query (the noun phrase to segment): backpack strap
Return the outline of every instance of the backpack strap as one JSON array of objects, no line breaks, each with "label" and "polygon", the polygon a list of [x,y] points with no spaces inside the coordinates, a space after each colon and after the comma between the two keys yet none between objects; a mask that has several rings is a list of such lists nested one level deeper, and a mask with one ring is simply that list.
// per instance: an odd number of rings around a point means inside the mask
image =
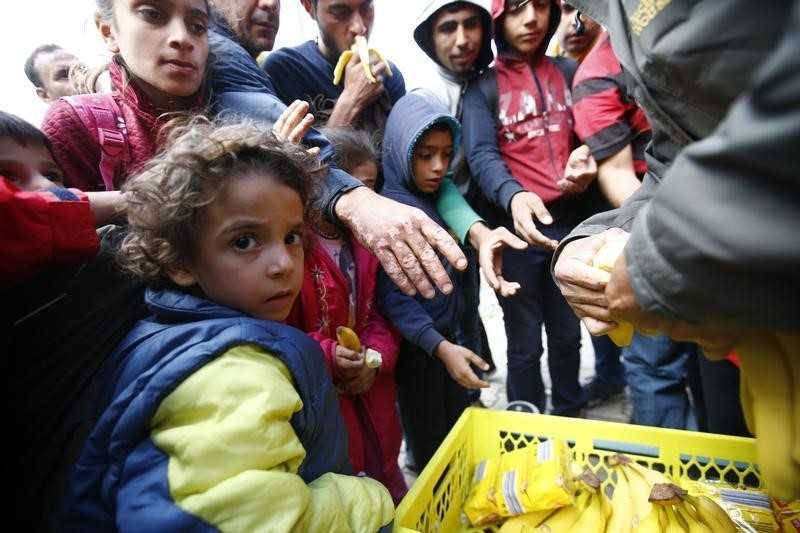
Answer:
[{"label": "backpack strap", "polygon": [[106,191],[116,190],[115,178],[121,168],[121,164],[129,161],[129,152],[126,125],[120,109],[112,95],[108,93],[95,93],[63,97],[73,108],[86,128],[90,131],[95,131],[101,148],[100,171]]}]

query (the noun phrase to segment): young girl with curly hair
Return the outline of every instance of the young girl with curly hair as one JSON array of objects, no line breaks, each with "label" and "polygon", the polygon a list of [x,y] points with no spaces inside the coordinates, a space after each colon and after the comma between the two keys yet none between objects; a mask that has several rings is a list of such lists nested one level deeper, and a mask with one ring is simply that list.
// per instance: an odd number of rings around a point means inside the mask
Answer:
[{"label": "young girl with curly hair", "polygon": [[374,479],[350,476],[345,428],[336,404],[336,395],[319,345],[300,331],[283,324],[302,285],[305,226],[315,217],[316,185],[324,167],[297,145],[281,142],[250,124],[215,127],[194,122],[171,146],[124,186],[130,230],[119,251],[121,265],[150,284],[145,298],[152,315],[135,326],[109,358],[97,400],[98,419],[73,470],[62,525],[65,530],[252,531],[374,531],[392,522],[393,507],[389,492]]}]

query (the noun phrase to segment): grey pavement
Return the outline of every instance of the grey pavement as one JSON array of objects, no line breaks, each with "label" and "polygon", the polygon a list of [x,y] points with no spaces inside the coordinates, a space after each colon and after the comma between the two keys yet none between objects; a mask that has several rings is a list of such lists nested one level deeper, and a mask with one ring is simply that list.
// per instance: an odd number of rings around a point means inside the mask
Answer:
[{"label": "grey pavement", "polygon": [[[506,339],[501,310],[494,293],[482,280],[479,312],[485,327],[497,370],[487,378],[490,383],[490,387],[481,391],[481,400],[486,408],[504,410],[508,403],[506,395]],[[626,397],[604,402],[587,410],[587,418],[615,422],[628,422],[630,418],[630,405]],[[587,383],[594,375],[594,352],[588,331],[582,327],[581,364],[579,378],[582,383]],[[405,466],[405,452],[402,448],[399,461],[409,487],[416,478],[416,474]],[[549,406],[549,390],[550,384],[545,345],[545,353],[542,357],[542,367],[543,379],[548,390],[548,408]]]}]

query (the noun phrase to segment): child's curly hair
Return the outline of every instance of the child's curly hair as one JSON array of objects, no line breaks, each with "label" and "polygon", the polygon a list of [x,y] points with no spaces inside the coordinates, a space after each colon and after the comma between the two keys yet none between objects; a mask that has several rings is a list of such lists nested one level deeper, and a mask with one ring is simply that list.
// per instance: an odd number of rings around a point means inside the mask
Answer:
[{"label": "child's curly hair", "polygon": [[271,131],[265,131],[249,121],[221,126],[200,116],[171,132],[165,150],[156,156],[123,186],[129,230],[117,254],[117,259],[122,267],[144,281],[157,286],[170,285],[165,267],[180,265],[194,257],[195,235],[203,220],[205,208],[214,201],[232,175],[252,171],[260,172],[298,192],[304,206],[304,218],[311,226],[318,223],[321,213],[316,205],[321,193],[321,182],[327,167],[309,154],[301,145],[277,139]]}]

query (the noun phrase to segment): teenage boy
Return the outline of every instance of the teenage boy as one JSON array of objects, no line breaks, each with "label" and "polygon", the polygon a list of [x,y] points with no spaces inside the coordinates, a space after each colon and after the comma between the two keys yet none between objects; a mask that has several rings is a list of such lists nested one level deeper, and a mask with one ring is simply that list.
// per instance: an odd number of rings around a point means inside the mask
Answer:
[{"label": "teenage boy", "polygon": [[306,100],[318,122],[330,126],[354,126],[368,131],[380,140],[390,108],[405,92],[404,78],[398,68],[389,61],[392,76],[388,76],[387,65],[373,56],[371,68],[377,82],[372,82],[367,79],[358,54],[354,54],[344,71],[343,80],[337,85],[333,84],[334,68],[342,52],[349,50],[359,35],[369,39],[374,21],[374,6],[372,0],[301,0],[305,9],[317,24],[319,35],[318,41],[311,40],[295,47],[279,49],[268,55],[264,63],[264,68],[271,78],[278,97],[287,104],[295,100]]},{"label": "teenage boy", "polygon": [[[423,469],[469,401],[466,388],[489,387],[487,383],[476,376],[469,364],[486,371],[489,366],[470,350],[455,343],[455,325],[463,307],[460,290],[455,290],[449,295],[438,293],[431,300],[403,295],[380,270],[376,295],[381,313],[403,336],[395,372],[401,421],[418,470]],[[383,147],[385,186],[381,193],[400,202],[419,208],[440,224],[444,224],[436,209],[436,198],[450,166],[451,155],[460,138],[460,125],[438,101],[413,91],[401,99],[389,116]]]},{"label": "teenage boy", "polygon": [[546,394],[541,373],[542,325],[547,333],[549,370],[551,378],[553,414],[576,416],[584,414],[585,401],[578,379],[580,360],[580,332],[579,323],[549,274],[549,264],[554,246],[589,212],[592,189],[584,194],[566,195],[559,185],[564,176],[569,156],[574,147],[569,76],[566,60],[548,58],[544,53],[561,17],[557,0],[493,0],[492,11],[498,55],[493,67],[469,86],[465,95],[463,119],[466,150],[471,171],[486,196],[497,208],[488,223],[511,229],[535,247],[520,251],[509,249],[503,255],[503,277],[521,282],[521,290],[512,298],[500,298],[508,341],[508,401],[528,401],[544,412],[546,405]]}]

